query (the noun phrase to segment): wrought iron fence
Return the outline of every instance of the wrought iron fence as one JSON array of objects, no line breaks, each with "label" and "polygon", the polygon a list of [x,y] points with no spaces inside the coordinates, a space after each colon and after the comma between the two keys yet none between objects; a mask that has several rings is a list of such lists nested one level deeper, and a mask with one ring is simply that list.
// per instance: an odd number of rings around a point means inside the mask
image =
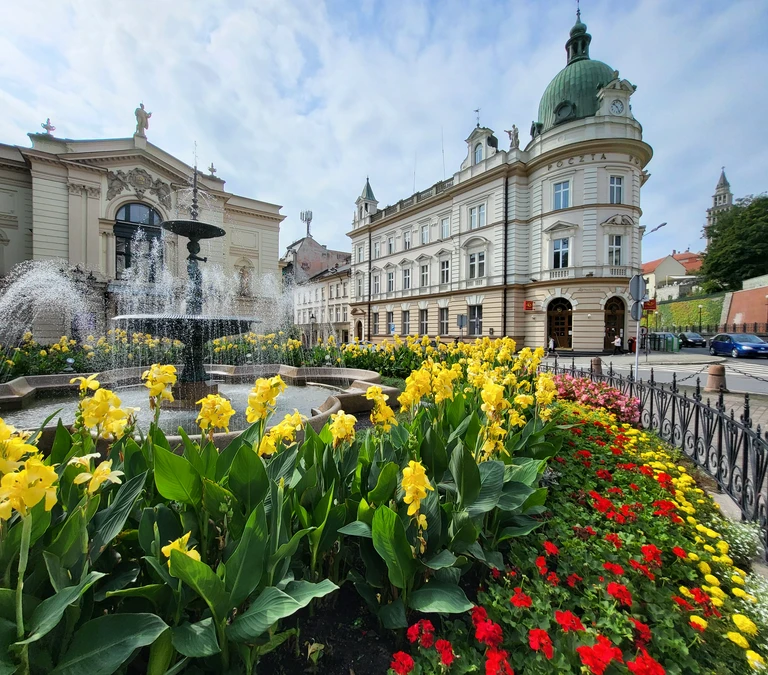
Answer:
[{"label": "wrought iron fence", "polygon": [[683,332],[695,332],[707,335],[713,335],[719,333],[751,333],[764,335],[768,333],[768,323],[755,322],[743,323],[711,324],[706,323],[676,324],[668,326],[654,323],[653,318],[651,318],[650,330],[657,332],[670,332],[676,334]]},{"label": "wrought iron fence", "polygon": [[679,389],[675,372],[671,385],[655,382],[652,368],[649,380],[635,379],[631,368],[629,376],[614,373],[612,363],[606,373],[599,373],[590,368],[577,368],[573,359],[570,366],[559,365],[556,357],[553,364],[542,365],[542,370],[604,382],[628,395],[639,399],[642,427],[653,431],[669,443],[679,448],[700,468],[716,482],[720,490],[728,495],[740,509],[742,520],[757,522],[761,528],[761,536],[768,560],[768,487],[766,472],[768,465],[768,433],[764,433],[759,424],[754,429],[750,415],[750,396],[745,393],[743,412],[736,418],[733,409],[727,412],[722,390],[717,394],[713,405],[710,398],[703,400],[700,378],[696,377],[696,385],[692,395]]}]

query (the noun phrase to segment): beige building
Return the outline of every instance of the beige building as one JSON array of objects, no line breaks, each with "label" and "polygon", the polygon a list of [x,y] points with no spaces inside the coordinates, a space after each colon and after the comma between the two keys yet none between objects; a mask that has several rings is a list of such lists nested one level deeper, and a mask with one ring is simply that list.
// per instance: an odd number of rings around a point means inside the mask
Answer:
[{"label": "beige building", "polygon": [[344,265],[335,266],[321,272],[301,283],[295,285],[293,289],[294,323],[301,330],[305,343],[314,344],[318,337],[326,339],[332,334],[338,342],[345,342],[349,340],[350,265],[347,253],[347,261]]},{"label": "beige building", "polygon": [[[155,240],[162,248],[163,262],[177,277],[186,278],[186,240],[159,228],[161,221],[176,217],[189,218],[189,189],[193,168],[146,140],[146,118],[131,138],[96,140],[76,140],[54,137],[50,132],[29,134],[32,148],[0,144],[0,277],[7,275],[16,264],[23,261],[59,260],[88,274],[91,283],[106,294],[105,306],[92,318],[99,327],[103,327],[121,291],[121,276]],[[202,242],[201,256],[207,257],[209,266],[219,265],[225,273],[237,271],[240,301],[235,309],[247,315],[252,309],[252,280],[259,275],[278,274],[280,206],[230,193],[212,166],[209,174],[197,173],[200,186],[205,194],[199,219],[224,227],[227,236]],[[63,317],[61,331],[69,331],[67,317]],[[145,242],[135,241],[140,231]]]},{"label": "beige building", "polygon": [[636,88],[606,64],[589,58],[591,37],[578,17],[566,44],[567,64],[547,87],[540,102],[538,120],[531,125],[531,141],[521,149],[516,126],[509,131],[509,149],[501,149],[492,129],[476,126],[466,140],[466,158],[452,177],[380,210],[368,181],[358,199],[350,236],[352,244],[352,328],[354,337],[381,340],[389,333],[439,335],[444,337],[509,335],[525,346],[545,345],[552,336],[559,348],[598,352],[608,348],[617,333],[626,339],[636,327],[629,317],[628,279],[641,271],[640,189],[650,175],[644,170],[653,152],[643,140],[641,124],[632,116],[630,100]]}]

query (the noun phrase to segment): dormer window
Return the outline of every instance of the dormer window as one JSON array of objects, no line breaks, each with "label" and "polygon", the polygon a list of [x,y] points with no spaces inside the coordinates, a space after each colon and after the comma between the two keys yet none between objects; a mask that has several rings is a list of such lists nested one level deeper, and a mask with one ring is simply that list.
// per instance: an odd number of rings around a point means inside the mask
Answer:
[{"label": "dormer window", "polygon": [[483,161],[483,148],[482,143],[477,143],[474,148],[474,164],[478,164]]}]

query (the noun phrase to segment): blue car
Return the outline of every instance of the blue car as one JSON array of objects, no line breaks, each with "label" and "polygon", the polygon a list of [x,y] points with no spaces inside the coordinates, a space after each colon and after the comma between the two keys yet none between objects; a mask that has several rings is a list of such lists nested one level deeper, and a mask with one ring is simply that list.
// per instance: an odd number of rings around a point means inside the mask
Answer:
[{"label": "blue car", "polygon": [[741,333],[731,333],[729,334],[719,334],[711,338],[709,351],[711,355],[726,354],[730,354],[733,358],[746,357],[758,357],[763,356],[768,358],[768,344],[757,335]]}]

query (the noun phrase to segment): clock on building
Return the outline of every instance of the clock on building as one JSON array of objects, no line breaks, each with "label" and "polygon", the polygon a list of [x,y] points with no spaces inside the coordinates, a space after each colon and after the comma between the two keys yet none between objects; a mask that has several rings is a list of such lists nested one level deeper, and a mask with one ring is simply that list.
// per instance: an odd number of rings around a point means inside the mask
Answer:
[{"label": "clock on building", "polygon": [[610,108],[610,112],[615,115],[621,115],[624,109],[624,105],[622,101],[618,99],[612,101]]}]

